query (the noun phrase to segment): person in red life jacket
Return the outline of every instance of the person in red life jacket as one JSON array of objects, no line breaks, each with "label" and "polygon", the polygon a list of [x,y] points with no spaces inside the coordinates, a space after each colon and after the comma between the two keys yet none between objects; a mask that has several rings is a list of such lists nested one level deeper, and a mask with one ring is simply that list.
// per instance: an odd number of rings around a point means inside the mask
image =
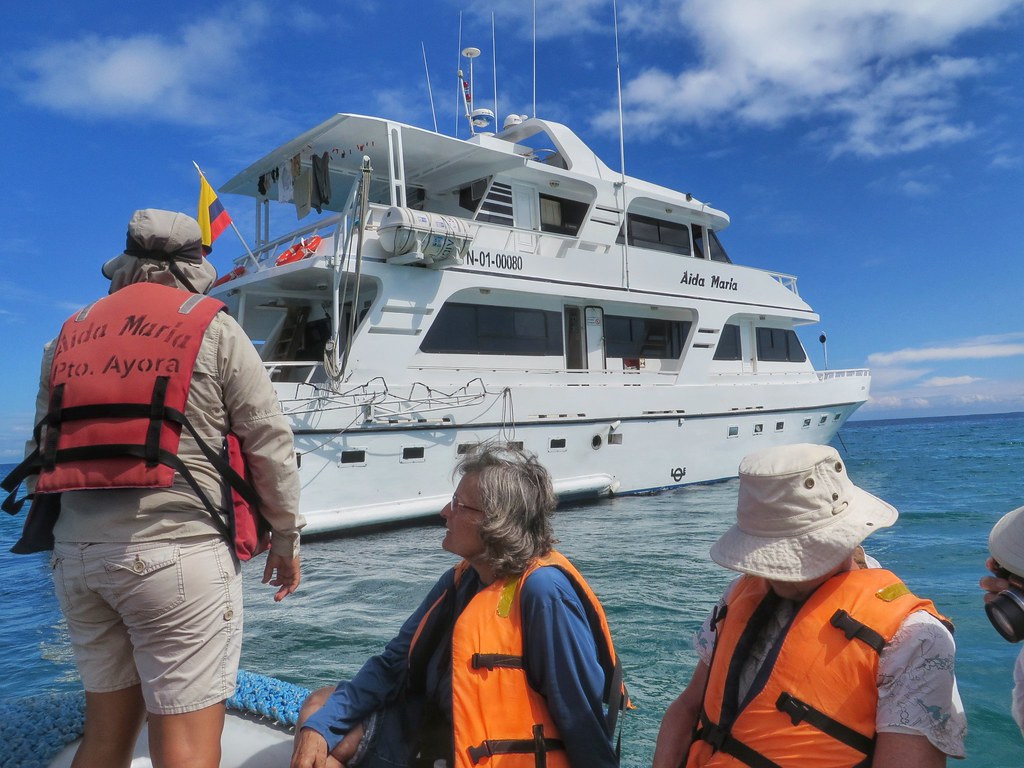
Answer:
[{"label": "person in red life jacket", "polygon": [[276,588],[275,601],[293,593],[300,583],[299,533],[305,522],[298,511],[299,488],[292,436],[258,352],[221,303],[204,296],[217,274],[203,256],[199,224],[182,213],[150,209],[136,211],[129,221],[125,251],[102,266],[111,294],[72,316],[44,352],[37,404],[37,433],[28,450],[37,450],[41,467],[33,492],[60,495],[60,511],[53,530],[52,568],[56,590],[86,693],[85,731],[73,764],[101,768],[128,766],[143,720],[148,719],[150,752],[155,766],[218,766],[226,700],[234,691],[243,633],[240,565],[226,536],[223,517],[233,502],[224,477],[202,450],[221,449],[229,429],[239,441],[262,512],[273,530],[263,580]]},{"label": "person in red life jacket", "polygon": [[[979,585],[986,593],[984,597],[986,613],[993,625],[1005,640],[1016,643],[1024,641],[1024,507],[1020,507],[1002,516],[989,533],[990,555],[985,566],[994,574],[982,578]],[[1014,687],[1012,693],[1011,714],[1024,736],[1024,647],[1022,647],[1013,670]]]},{"label": "person in red life jacket", "polygon": [[452,500],[440,513],[447,523],[442,548],[464,559],[441,577],[381,654],[371,658],[351,680],[315,691],[302,706],[291,768],[414,766],[464,768],[479,765],[495,768],[525,766],[608,768],[619,764],[615,735],[619,710],[626,705],[625,688],[602,605],[574,566],[555,550],[550,518],[556,503],[549,473],[534,457],[512,449],[485,448],[466,457],[459,466],[462,476]]},{"label": "person in red life jacket", "polygon": [[793,767],[859,766],[917,768],[945,765],[947,756],[963,757],[966,722],[954,675],[954,645],[950,626],[930,601],[916,597],[895,575],[864,556],[859,544],[872,532],[892,525],[899,516],[895,508],[852,484],[840,455],[831,447],[805,444],[766,449],[748,456],[740,463],[737,521],[710,549],[713,561],[742,575],[731,584],[699,632],[695,644],[700,661],[689,684],[664,715],[656,745],[653,768],[712,766]]}]

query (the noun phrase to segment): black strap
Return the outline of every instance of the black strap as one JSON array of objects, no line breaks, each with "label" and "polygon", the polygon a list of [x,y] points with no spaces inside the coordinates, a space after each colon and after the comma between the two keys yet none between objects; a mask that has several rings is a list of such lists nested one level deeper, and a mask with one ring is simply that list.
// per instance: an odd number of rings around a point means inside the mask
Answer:
[{"label": "black strap", "polygon": [[3,511],[15,516],[20,510],[28,497],[16,500],[16,494],[21,484],[29,475],[37,474],[39,470],[40,452],[38,446],[0,482],[0,487],[8,493],[0,506]]},{"label": "black strap", "polygon": [[733,757],[751,768],[781,768],[783,767],[734,738],[728,731],[717,724],[710,721],[705,711],[701,710],[700,723],[694,738],[698,738],[710,744],[715,751],[720,751]]},{"label": "black strap", "polygon": [[535,768],[544,768],[547,764],[546,756],[547,752],[555,750],[564,750],[564,742],[559,739],[551,739],[543,736],[543,726],[538,724],[533,726],[533,739],[486,740],[476,747],[469,747],[467,751],[471,761],[475,765],[485,758],[500,754],[535,754]]},{"label": "black strap", "polygon": [[491,670],[498,668],[524,669],[523,657],[514,655],[474,653],[471,660],[472,668],[477,669],[484,668]]},{"label": "black strap", "polygon": [[866,736],[834,719],[817,709],[784,691],[776,702],[776,708],[789,716],[793,725],[806,722],[826,734],[846,745],[866,755],[872,755],[874,750],[874,739]]},{"label": "black strap", "polygon": [[845,610],[839,609],[833,615],[830,620],[831,625],[843,631],[848,640],[856,638],[866,644],[880,654],[887,642],[879,633],[853,618]]},{"label": "black strap", "polygon": [[61,384],[52,389],[49,410],[46,420],[48,426],[45,441],[41,451],[41,466],[45,469],[50,470],[54,468],[55,457],[61,425],[61,421],[59,415],[62,411],[62,404],[65,385]]},{"label": "black strap", "polygon": [[148,467],[153,467],[157,464],[160,447],[160,439],[164,421],[163,417],[167,392],[170,380],[169,376],[158,376],[154,382],[153,392],[148,409],[149,424],[145,443],[146,451],[146,463]]}]

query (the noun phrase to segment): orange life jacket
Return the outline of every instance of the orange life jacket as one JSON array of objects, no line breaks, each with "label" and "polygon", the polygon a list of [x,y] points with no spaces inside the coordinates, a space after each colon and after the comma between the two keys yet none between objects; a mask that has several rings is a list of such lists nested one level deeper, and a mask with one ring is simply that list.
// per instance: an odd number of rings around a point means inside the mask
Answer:
[{"label": "orange life jacket", "polygon": [[778,638],[753,682],[745,703],[738,700],[738,679],[751,644],[776,602],[766,580],[746,575],[736,584],[716,628],[717,636],[700,718],[686,766],[751,766],[758,768],[813,765],[817,768],[870,765],[874,748],[879,654],[911,612],[923,609],[948,625],[930,601],[914,596],[893,573],[882,569],[859,569],[836,575],[816,590]]},{"label": "orange life jacket", "polygon": [[[616,655],[604,610],[593,591],[572,564],[556,551],[534,561],[521,576],[497,581],[479,591],[456,619],[452,635],[452,716],[455,768],[470,768],[477,765],[489,768],[570,768],[564,748],[543,696],[529,685],[525,672],[520,593],[524,582],[539,567],[556,566],[568,576],[586,609],[607,681],[605,700],[609,733],[614,735],[619,711],[627,704],[620,663]],[[413,638],[409,652],[411,664],[422,636],[431,634],[430,625],[442,619],[444,595],[425,614]],[[455,586],[470,564],[464,560],[456,569]]]},{"label": "orange life jacket", "polygon": [[192,374],[204,332],[216,314],[226,308],[220,301],[158,284],[140,283],[127,286],[67,319],[56,342],[50,374],[50,403],[40,455],[41,469],[36,492],[44,493],[103,488],[153,488],[170,486],[181,464],[177,453]]}]

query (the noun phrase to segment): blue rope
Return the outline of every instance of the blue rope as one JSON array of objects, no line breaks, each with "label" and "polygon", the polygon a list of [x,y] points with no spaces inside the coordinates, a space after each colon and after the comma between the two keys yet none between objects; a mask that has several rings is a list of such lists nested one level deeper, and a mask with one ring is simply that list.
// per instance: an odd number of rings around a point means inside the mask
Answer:
[{"label": "blue rope", "polygon": [[238,674],[235,694],[227,700],[227,708],[245,713],[259,715],[269,719],[283,726],[292,727],[296,725],[300,707],[310,693],[308,689],[270,677],[240,670]]},{"label": "blue rope", "polygon": [[[0,768],[46,768],[66,745],[81,737],[84,727],[85,696],[82,691],[38,695],[0,703]],[[235,694],[226,701],[228,709],[265,718],[285,727],[293,727],[297,722],[300,707],[309,693],[308,689],[270,677],[239,670]]]},{"label": "blue rope", "polygon": [[0,757],[0,768],[45,768],[67,744],[80,737],[84,727],[84,692],[76,692],[43,694],[0,703],[0,743],[3,747]]}]

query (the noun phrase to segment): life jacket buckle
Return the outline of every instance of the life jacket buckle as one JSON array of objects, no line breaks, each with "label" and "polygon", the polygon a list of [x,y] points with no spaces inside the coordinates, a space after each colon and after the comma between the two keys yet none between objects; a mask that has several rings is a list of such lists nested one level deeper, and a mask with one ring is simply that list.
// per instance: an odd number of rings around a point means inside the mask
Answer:
[{"label": "life jacket buckle", "polygon": [[719,751],[725,743],[729,737],[728,731],[717,724],[708,722],[698,736],[703,740],[710,744],[714,751]]},{"label": "life jacket buckle", "polygon": [[810,711],[810,707],[805,703],[795,698],[787,692],[783,692],[779,697],[776,703],[776,708],[789,716],[793,725],[797,725],[805,719]]}]

